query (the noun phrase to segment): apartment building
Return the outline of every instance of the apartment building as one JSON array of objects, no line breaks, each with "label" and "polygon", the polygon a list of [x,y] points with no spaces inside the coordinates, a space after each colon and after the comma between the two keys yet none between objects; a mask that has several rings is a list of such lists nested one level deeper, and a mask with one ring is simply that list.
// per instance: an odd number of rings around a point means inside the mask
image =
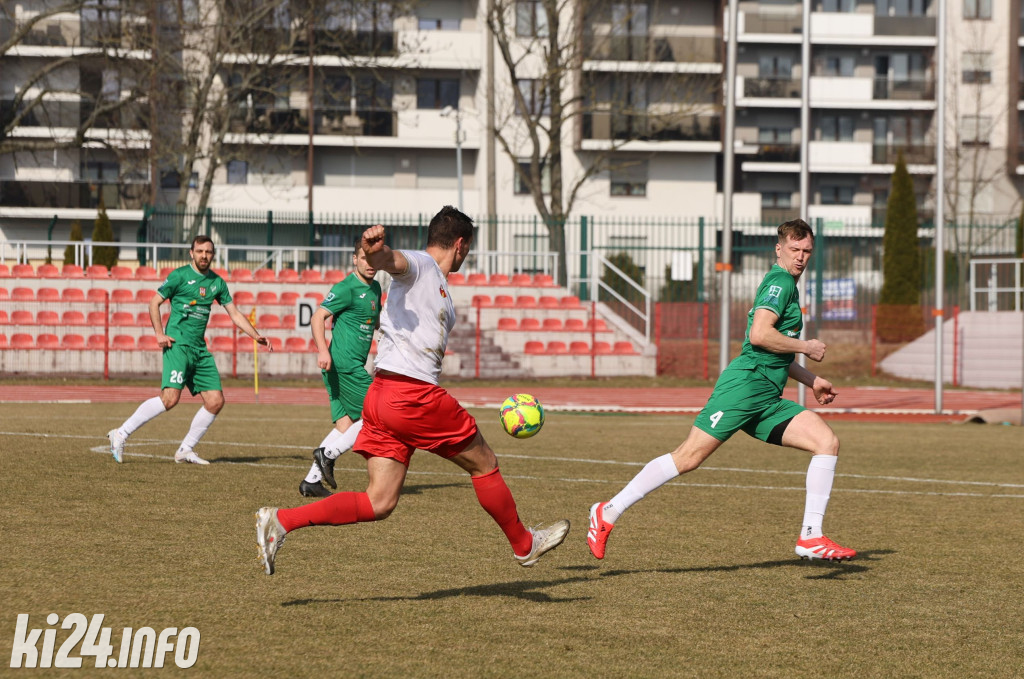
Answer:
[{"label": "apartment building", "polygon": [[[536,207],[515,167],[526,162],[530,145],[508,69],[490,38],[485,0],[423,0],[408,5],[350,0],[319,3],[281,2],[249,28],[217,67],[212,91],[229,91],[225,116],[204,121],[191,143],[203,150],[188,161],[159,147],[159,138],[191,123],[184,94],[165,107],[156,93],[175,92],[176,83],[153,74],[159,35],[173,42],[181,70],[209,68],[210,23],[192,21],[214,3],[184,4],[180,17],[166,6],[119,0],[66,1],[75,11],[49,13],[57,0],[11,0],[0,17],[0,44],[18,38],[0,57],[0,119],[16,114],[36,97],[44,101],[20,118],[10,138],[74,140],[79,128],[87,128],[79,143],[64,148],[0,154],[0,231],[6,239],[43,238],[54,214],[60,217],[56,239],[69,219],[92,219],[101,198],[124,240],[132,240],[146,204],[194,203],[204,183],[209,182],[209,205],[221,208],[370,214],[431,212],[442,204],[459,202],[469,214],[532,214]],[[776,223],[799,213],[802,80],[806,71],[810,109],[808,218],[822,218],[835,229],[881,222],[898,153],[908,162],[923,217],[934,215],[936,190],[937,82],[945,77],[947,218],[998,219],[1019,212],[1024,169],[1021,149],[1024,24],[1020,0],[950,0],[947,5],[947,73],[937,73],[937,0],[813,0],[810,9],[810,60],[802,63],[803,5],[797,0],[739,2],[734,216],[738,222]],[[574,32],[563,41],[576,49],[566,95],[581,103],[562,136],[563,176],[567,186],[583,176],[573,213],[721,218],[727,2],[721,0],[581,2],[565,10]],[[518,62],[517,86],[531,112],[545,115],[551,104],[538,88],[546,63],[527,48],[547,40],[542,0],[522,0],[508,5],[507,20]],[[232,0],[213,8],[242,15],[261,4]],[[243,81],[262,53],[276,57],[255,81]],[[511,148],[489,132],[489,114]]]}]

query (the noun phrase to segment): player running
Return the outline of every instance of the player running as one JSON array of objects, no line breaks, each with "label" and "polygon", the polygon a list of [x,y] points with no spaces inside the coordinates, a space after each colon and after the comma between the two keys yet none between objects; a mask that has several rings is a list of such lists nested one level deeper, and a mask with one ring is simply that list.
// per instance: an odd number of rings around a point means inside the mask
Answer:
[{"label": "player running", "polygon": [[807,223],[797,218],[778,227],[777,262],[762,280],[750,311],[745,341],[740,355],[722,373],[707,404],[698,415],[686,440],[673,452],[652,460],[609,502],[600,502],[591,506],[587,539],[589,549],[598,560],[604,558],[608,537],[619,517],[632,505],[676,476],[696,469],[726,440],[739,430],[768,443],[809,451],[812,455],[806,477],[806,496],[803,523],[794,551],[803,559],[847,560],[857,555],[853,549],[842,547],[823,535],[822,525],[833,482],[839,449],[838,437],[819,415],[781,397],[788,376],[811,388],[819,404],[830,404],[837,395],[831,383],[794,362],[795,354],[802,353],[818,363],[825,357],[826,345],[817,339],[801,340],[802,316],[796,283],[807,266],[814,246],[814,234]]},{"label": "player running", "polygon": [[[151,322],[163,354],[162,390],[160,395],[143,402],[121,426],[108,432],[111,454],[116,462],[121,463],[126,440],[144,424],[174,407],[179,401],[182,389],[187,386],[193,395],[200,394],[204,403],[194,417],[189,430],[175,454],[175,463],[210,464],[193,450],[225,404],[220,377],[214,358],[205,344],[205,333],[214,301],[220,302],[238,329],[273,352],[268,339],[259,334],[246,317],[234,305],[226,282],[210,269],[214,253],[214,244],[209,236],[194,237],[189,251],[192,262],[171,272],[151,300],[149,306]],[[161,320],[160,305],[170,299],[170,310],[166,333]]]},{"label": "player running", "polygon": [[369,481],[366,492],[341,492],[293,510],[263,507],[257,511],[257,537],[260,561],[267,575],[274,574],[276,553],[289,531],[315,525],[340,525],[386,519],[396,507],[414,449],[420,448],[452,461],[469,474],[479,503],[501,528],[512,547],[516,561],[522,566],[531,567],[547,552],[561,544],[569,529],[569,521],[564,519],[544,528],[526,528],[520,520],[513,496],[500,474],[497,458],[478,430],[475,419],[446,391],[438,386],[443,356],[457,315],[447,285],[448,273],[458,271],[468,255],[474,235],[473,221],[454,207],[446,206],[430,221],[426,251],[393,250],[384,244],[385,227],[376,225],[364,231],[361,246],[371,267],[391,273],[392,281],[380,322],[381,334],[375,374],[363,406],[363,426],[352,449],[366,458]]},{"label": "player running", "polygon": [[[352,259],[355,270],[347,277],[334,285],[311,319],[311,330],[318,350],[317,363],[320,368],[329,399],[334,427],[313,452],[314,463],[299,487],[300,495],[307,497],[326,497],[332,494],[321,484],[322,479],[333,488],[337,488],[333,472],[336,459],[353,445],[362,426],[361,415],[365,396],[372,378],[365,368],[375,329],[379,326],[382,293],[380,284],[374,280],[376,271],[367,261],[359,237],[356,242]],[[326,338],[326,320],[332,318],[332,333],[329,346]]]}]

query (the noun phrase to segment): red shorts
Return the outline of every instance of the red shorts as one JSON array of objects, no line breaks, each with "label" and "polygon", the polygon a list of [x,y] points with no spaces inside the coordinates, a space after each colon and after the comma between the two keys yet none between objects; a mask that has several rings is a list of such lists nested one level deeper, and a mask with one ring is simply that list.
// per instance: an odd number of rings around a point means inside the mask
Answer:
[{"label": "red shorts", "polygon": [[362,415],[363,426],[352,449],[366,458],[383,457],[395,459],[407,466],[415,449],[423,449],[447,459],[460,453],[473,441],[478,431],[475,419],[445,390],[438,386],[400,375],[385,375],[377,373],[366,394]]}]

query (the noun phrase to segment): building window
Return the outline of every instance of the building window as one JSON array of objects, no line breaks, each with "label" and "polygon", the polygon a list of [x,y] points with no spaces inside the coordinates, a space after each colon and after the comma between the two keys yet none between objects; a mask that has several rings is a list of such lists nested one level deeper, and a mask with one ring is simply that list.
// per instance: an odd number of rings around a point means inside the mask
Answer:
[{"label": "building window", "polygon": [[610,172],[610,196],[647,196],[646,189],[648,178],[648,161],[636,161],[627,163],[620,167],[612,168]]},{"label": "building window", "polygon": [[833,12],[850,13],[855,12],[855,0],[822,0],[820,12]]},{"label": "building window", "polygon": [[763,144],[774,144],[783,143],[787,144],[792,143],[792,130],[789,128],[769,128],[763,127],[758,129],[758,143]]},{"label": "building window", "polygon": [[519,89],[522,94],[527,109],[525,113],[517,100],[516,109],[516,115],[521,116],[527,115],[534,116],[546,116],[550,115],[550,101],[549,96],[544,87],[544,82],[540,80],[525,79],[518,82]]},{"label": "building window", "polygon": [[81,177],[83,180],[100,183],[117,183],[119,175],[119,164],[115,161],[90,161],[83,162],[81,170]]},{"label": "building window", "polygon": [[854,188],[850,186],[822,186],[820,189],[820,204],[825,205],[853,205]]},{"label": "building window", "polygon": [[460,23],[458,19],[426,18],[418,18],[418,29],[422,31],[447,30],[457,31],[460,30]]},{"label": "building window", "polygon": [[[521,161],[517,163],[519,171],[515,175],[515,180],[514,193],[517,195],[528,195],[531,193],[525,178],[530,176],[530,161]],[[541,188],[544,195],[550,194],[551,188],[551,178],[550,171],[546,165],[542,160],[541,171]]]},{"label": "building window", "polygon": [[787,209],[791,207],[792,199],[792,195],[790,192],[778,191],[761,191],[761,208],[782,208]]},{"label": "building window", "polygon": [[542,2],[538,0],[520,0],[516,5],[516,36],[528,38],[543,38],[548,37],[548,27],[547,16]]},{"label": "building window", "polygon": [[820,141],[832,141],[849,142],[853,141],[853,133],[854,125],[853,118],[848,116],[823,116],[820,120]]},{"label": "building window", "polygon": [[442,109],[447,106],[458,109],[459,99],[459,79],[424,78],[419,78],[417,82],[417,109]]},{"label": "building window", "polygon": [[992,0],[964,0],[963,11],[963,19],[973,19],[990,20],[992,17]]},{"label": "building window", "polygon": [[824,56],[821,62],[821,75],[829,77],[854,77],[855,58],[851,56]]},{"label": "building window", "polygon": [[960,130],[961,128],[961,141],[964,146],[985,146],[990,143],[990,139],[992,123],[990,116],[969,116],[961,117]]},{"label": "building window", "polygon": [[233,160],[227,163],[227,183],[234,185],[242,185],[247,184],[248,166],[247,161]]},{"label": "building window", "polygon": [[792,79],[792,69],[793,59],[789,56],[778,56],[764,55],[759,58],[759,78],[772,78],[788,80]]},{"label": "building window", "polygon": [[875,15],[881,17],[922,17],[926,16],[929,4],[929,0],[875,0]]},{"label": "building window", "polygon": [[969,51],[963,53],[962,60],[962,82],[966,84],[987,84],[991,82],[991,52],[973,52]]}]

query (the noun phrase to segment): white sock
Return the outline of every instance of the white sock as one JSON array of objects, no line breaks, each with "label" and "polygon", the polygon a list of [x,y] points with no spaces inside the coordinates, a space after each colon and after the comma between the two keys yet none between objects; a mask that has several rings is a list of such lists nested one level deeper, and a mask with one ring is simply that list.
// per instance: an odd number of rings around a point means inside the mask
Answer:
[{"label": "white sock", "polygon": [[332,428],[330,432],[321,442],[318,447],[324,448],[326,453],[332,446],[343,434],[335,428]]},{"label": "white sock", "polygon": [[[336,459],[353,446],[363,423],[361,419],[351,425],[345,432],[340,434],[329,446],[325,446],[325,456],[330,459]],[[338,433],[336,428],[333,433]]]},{"label": "white sock", "polygon": [[838,457],[834,455],[813,455],[807,471],[806,482],[806,497],[801,538],[814,538],[822,536],[822,528],[824,515],[827,507],[834,478]]},{"label": "white sock", "polygon": [[129,436],[149,421],[167,411],[160,397],[154,397],[143,402],[136,410],[120,427],[120,432],[126,436]]},{"label": "white sock", "polygon": [[182,447],[193,450],[214,420],[216,415],[201,407],[196,414],[191,424],[190,428],[181,445]]},{"label": "white sock", "polygon": [[679,475],[678,471],[670,453],[652,460],[616,495],[603,507],[603,518],[610,523],[614,523],[628,508],[651,492]]},{"label": "white sock", "polygon": [[319,466],[314,462],[311,467],[304,480],[309,483],[313,484],[318,483],[322,480],[322,475],[319,469]]}]

